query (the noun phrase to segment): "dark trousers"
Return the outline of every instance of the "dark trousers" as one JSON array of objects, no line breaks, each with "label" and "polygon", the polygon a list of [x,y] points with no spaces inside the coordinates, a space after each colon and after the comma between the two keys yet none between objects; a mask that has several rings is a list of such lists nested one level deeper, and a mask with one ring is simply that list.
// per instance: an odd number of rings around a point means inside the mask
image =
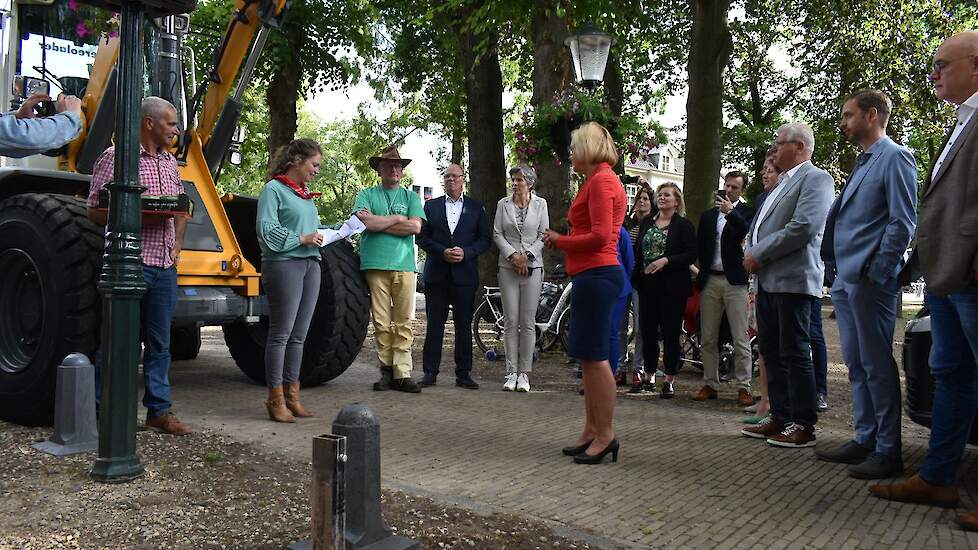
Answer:
[{"label": "dark trousers", "polygon": [[452,309],[455,331],[455,343],[454,352],[456,377],[469,377],[472,366],[472,321],[476,290],[476,286],[459,286],[450,281],[434,283],[426,283],[425,290],[427,328],[423,350],[423,373],[435,375],[439,373],[443,344],[445,327],[449,312],[449,305]]},{"label": "dark trousers", "polygon": [[683,315],[688,296],[682,293],[672,291],[664,286],[647,282],[639,288],[640,314],[639,326],[642,333],[643,355],[646,373],[654,373],[657,369],[659,354],[659,339],[660,333],[663,341],[663,371],[668,375],[674,375],[678,372],[680,364],[680,339]]},{"label": "dark trousers", "polygon": [[824,338],[821,311],[821,303],[817,299],[811,310],[810,335],[811,347],[814,370],[816,393],[827,397],[827,369],[828,367],[826,343]]},{"label": "dark trousers", "polygon": [[810,335],[811,311],[817,299],[810,295],[790,293],[769,293],[759,289],[757,296],[756,313],[761,353],[764,358],[767,371],[769,397],[774,420],[783,423],[793,422],[811,428],[817,423],[815,384]]}]

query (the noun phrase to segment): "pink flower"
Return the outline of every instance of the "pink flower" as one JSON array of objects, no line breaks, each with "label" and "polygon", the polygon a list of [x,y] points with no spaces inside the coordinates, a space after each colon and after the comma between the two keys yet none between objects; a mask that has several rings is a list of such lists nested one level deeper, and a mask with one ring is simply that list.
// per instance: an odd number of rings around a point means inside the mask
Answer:
[{"label": "pink flower", "polygon": [[68,7],[73,11],[77,11],[78,7],[78,3],[77,0],[68,0]]},{"label": "pink flower", "polygon": [[90,30],[87,27],[84,22],[78,22],[75,29],[76,35],[81,38],[83,38],[89,34],[90,34]]},{"label": "pink flower", "polygon": [[554,162],[556,166],[560,166],[561,164],[561,163],[560,159],[554,159]]},{"label": "pink flower", "polygon": [[111,38],[114,38],[119,36],[119,32],[114,30],[108,32],[108,36]]}]

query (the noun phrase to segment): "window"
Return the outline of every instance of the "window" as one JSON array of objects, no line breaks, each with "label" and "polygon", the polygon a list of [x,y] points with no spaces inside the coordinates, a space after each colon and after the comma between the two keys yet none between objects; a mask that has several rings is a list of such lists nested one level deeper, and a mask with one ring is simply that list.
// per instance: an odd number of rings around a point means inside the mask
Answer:
[{"label": "window", "polygon": [[660,170],[665,171],[672,171],[671,157],[666,155],[661,156],[661,163]]}]

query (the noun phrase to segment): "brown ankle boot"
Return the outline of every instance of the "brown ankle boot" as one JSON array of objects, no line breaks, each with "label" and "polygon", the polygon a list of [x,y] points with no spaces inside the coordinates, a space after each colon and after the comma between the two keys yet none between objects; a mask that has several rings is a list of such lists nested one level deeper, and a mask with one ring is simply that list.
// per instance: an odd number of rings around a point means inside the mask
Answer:
[{"label": "brown ankle boot", "polygon": [[314,415],[306,409],[304,408],[299,399],[299,392],[300,386],[299,382],[296,382],[285,385],[285,404],[288,409],[295,417],[304,418],[313,417]]},{"label": "brown ankle boot", "polygon": [[286,407],[282,386],[276,387],[269,387],[269,394],[268,399],[265,403],[270,419],[277,422],[290,423],[295,423],[295,418]]},{"label": "brown ankle boot", "polygon": [[958,515],[956,521],[964,530],[971,531],[978,531],[978,509],[968,513]]}]

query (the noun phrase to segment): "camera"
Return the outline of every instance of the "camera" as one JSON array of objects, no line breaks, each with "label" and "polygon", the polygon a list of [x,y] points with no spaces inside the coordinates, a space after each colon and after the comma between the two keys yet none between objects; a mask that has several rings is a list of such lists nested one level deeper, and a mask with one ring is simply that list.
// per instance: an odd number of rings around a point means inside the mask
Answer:
[{"label": "camera", "polygon": [[[17,75],[15,78],[13,88],[14,96],[22,102],[33,95],[39,93],[50,94],[50,84],[44,79]],[[51,116],[57,113],[54,101],[44,101],[35,106],[35,111],[38,116],[44,117]]]}]

